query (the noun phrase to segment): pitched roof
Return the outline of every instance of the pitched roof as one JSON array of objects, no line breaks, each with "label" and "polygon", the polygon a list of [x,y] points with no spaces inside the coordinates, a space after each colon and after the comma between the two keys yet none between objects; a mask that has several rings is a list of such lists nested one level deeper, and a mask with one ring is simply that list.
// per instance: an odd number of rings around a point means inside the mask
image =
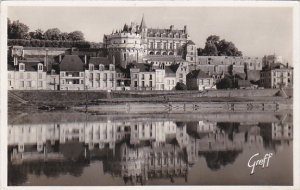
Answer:
[{"label": "pitched roof", "polygon": [[130,69],[140,69],[140,72],[154,72],[154,70],[151,70],[151,65],[150,64],[138,63],[133,65],[135,66],[134,67]]},{"label": "pitched roof", "polygon": [[80,56],[74,55],[65,55],[60,64],[60,70],[63,71],[84,71],[84,65],[82,61],[79,57]]},{"label": "pitched roof", "polygon": [[170,66],[165,66],[165,75],[168,77],[175,77],[176,75],[177,69],[179,68],[179,64],[173,64]]},{"label": "pitched roof", "polygon": [[189,74],[188,72],[187,78],[212,78],[210,76],[201,70],[195,70],[191,71]]},{"label": "pitched roof", "polygon": [[195,45],[195,44],[192,40],[188,40],[187,44],[190,45]]}]

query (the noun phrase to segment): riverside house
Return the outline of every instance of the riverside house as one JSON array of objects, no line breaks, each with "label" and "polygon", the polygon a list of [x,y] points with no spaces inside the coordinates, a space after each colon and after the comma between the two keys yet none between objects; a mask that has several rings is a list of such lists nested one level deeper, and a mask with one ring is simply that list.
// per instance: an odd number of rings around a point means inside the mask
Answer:
[{"label": "riverside house", "polygon": [[44,65],[38,60],[20,60],[13,65],[13,64],[8,64],[8,89],[11,90],[45,90],[46,88],[46,69]]},{"label": "riverside house", "polygon": [[62,60],[60,64],[60,90],[83,90],[85,89],[84,82],[84,64],[80,58],[76,55],[65,55]]},{"label": "riverside house", "polygon": [[286,66],[282,64],[280,64],[275,67],[270,68],[263,71],[261,73],[260,85],[263,87],[268,88],[275,88],[292,87],[293,85],[293,69],[290,67]]},{"label": "riverside house", "polygon": [[85,87],[89,90],[115,90],[116,86],[116,76],[115,65],[111,64],[108,59],[109,58],[103,57],[91,57],[85,71]]},{"label": "riverside house", "polygon": [[214,79],[208,75],[204,72],[200,70],[193,70],[186,76],[187,80],[187,89],[190,90],[198,90],[202,91],[202,90],[215,88]]}]

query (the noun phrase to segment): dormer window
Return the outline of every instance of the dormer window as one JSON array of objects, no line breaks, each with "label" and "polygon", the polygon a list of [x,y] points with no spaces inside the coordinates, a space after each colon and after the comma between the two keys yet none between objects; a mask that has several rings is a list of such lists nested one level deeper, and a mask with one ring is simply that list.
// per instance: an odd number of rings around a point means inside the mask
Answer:
[{"label": "dormer window", "polygon": [[55,75],[55,70],[53,68],[51,71],[51,75]]},{"label": "dormer window", "polygon": [[89,71],[93,71],[94,69],[94,65],[93,64],[89,64]]},{"label": "dormer window", "polygon": [[99,70],[102,71],[104,70],[104,65],[100,64],[99,66]]},{"label": "dormer window", "polygon": [[43,65],[42,64],[38,64],[38,71],[43,71]]},{"label": "dormer window", "polygon": [[110,71],[114,71],[115,70],[115,66],[111,64],[110,65]]},{"label": "dormer window", "polygon": [[25,64],[24,63],[20,63],[19,66],[19,71],[25,71]]}]

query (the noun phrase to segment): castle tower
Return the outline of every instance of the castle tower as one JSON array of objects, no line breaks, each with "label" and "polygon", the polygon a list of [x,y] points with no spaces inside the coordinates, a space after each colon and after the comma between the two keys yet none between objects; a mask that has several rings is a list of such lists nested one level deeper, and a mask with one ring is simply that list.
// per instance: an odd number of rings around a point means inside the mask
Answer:
[{"label": "castle tower", "polygon": [[141,41],[143,46],[146,51],[147,49],[147,42],[148,44],[147,40],[147,36],[148,28],[147,28],[145,20],[144,15],[143,15],[140,26],[139,27],[140,32],[141,36]]},{"label": "castle tower", "polygon": [[128,64],[133,63],[141,63],[145,51],[144,50],[144,46],[142,45],[141,34],[140,32],[133,32],[135,31],[135,27],[134,26],[125,24],[122,30],[117,31],[114,33],[110,35],[105,35],[105,47],[106,47],[108,51],[108,55],[110,62],[120,66],[124,68],[126,68]]}]

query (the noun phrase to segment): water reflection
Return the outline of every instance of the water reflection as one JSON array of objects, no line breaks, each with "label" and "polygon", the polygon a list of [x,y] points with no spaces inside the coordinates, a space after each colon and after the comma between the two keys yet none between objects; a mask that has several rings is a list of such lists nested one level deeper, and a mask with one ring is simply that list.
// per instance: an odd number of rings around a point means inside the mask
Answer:
[{"label": "water reflection", "polygon": [[[45,176],[47,180],[61,176],[68,175],[80,178],[86,168],[90,168],[92,163],[101,161],[103,171],[100,175],[110,175],[112,181],[116,179],[122,179],[123,184],[136,185],[142,185],[149,184],[156,179],[164,180],[164,184],[170,185],[179,179],[185,184],[189,184],[188,173],[203,157],[209,170],[218,171],[230,164],[235,164],[235,160],[245,151],[251,150],[268,150],[276,152],[291,144],[293,133],[292,115],[286,115],[274,122],[255,122],[251,121],[239,122],[224,122],[211,120],[194,120],[186,121],[174,118],[167,120],[152,119],[142,117],[120,121],[116,120],[67,122],[59,121],[10,124],[8,130],[8,154],[9,158],[8,175],[8,185],[22,185],[28,182],[34,183],[35,177],[31,179],[27,176]],[[104,185],[100,183],[96,185]]]}]

